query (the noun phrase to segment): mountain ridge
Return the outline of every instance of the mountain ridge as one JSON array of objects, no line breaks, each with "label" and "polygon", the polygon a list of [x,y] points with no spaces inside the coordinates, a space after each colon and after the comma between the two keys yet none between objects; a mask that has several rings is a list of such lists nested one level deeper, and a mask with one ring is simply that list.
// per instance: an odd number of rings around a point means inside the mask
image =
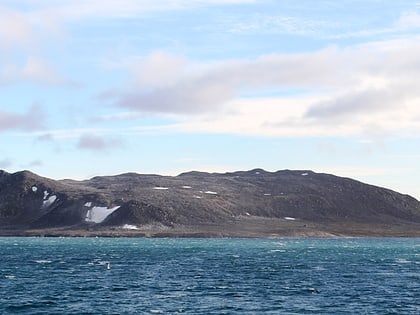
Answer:
[{"label": "mountain ridge", "polygon": [[282,170],[270,172],[257,168],[252,170],[223,173],[187,172],[174,176],[130,173],[108,176],[98,176],[82,181],[67,179],[55,180],[40,176],[27,170],[14,173],[0,171],[0,235],[62,235],[151,236],[362,236],[420,236],[420,202],[411,196],[348,178],[305,170]]}]

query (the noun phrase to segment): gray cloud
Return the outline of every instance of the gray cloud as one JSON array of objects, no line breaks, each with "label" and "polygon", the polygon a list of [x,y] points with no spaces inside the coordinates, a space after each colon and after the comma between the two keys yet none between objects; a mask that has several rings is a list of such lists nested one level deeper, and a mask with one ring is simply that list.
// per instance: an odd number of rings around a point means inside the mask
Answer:
[{"label": "gray cloud", "polygon": [[29,109],[27,113],[20,114],[9,112],[0,111],[0,131],[13,130],[22,130],[29,131],[38,130],[43,128],[46,120],[44,111],[40,105],[35,104]]},{"label": "gray cloud", "polygon": [[231,87],[222,85],[215,82],[209,82],[202,84],[199,82],[183,82],[172,87],[159,89],[145,93],[131,93],[121,96],[116,105],[120,107],[139,111],[169,113],[199,113],[217,110],[223,102],[233,98],[235,92]]},{"label": "gray cloud", "polygon": [[104,137],[102,137],[95,135],[89,134],[85,134],[80,137],[77,145],[79,149],[95,151],[104,151],[110,149],[121,147],[123,144],[122,140]]},{"label": "gray cloud", "polygon": [[366,90],[358,91],[351,93],[344,94],[330,100],[316,104],[309,108],[305,115],[305,118],[309,118],[323,120],[328,120],[332,119],[336,121],[340,119],[349,119],[350,117],[367,114],[378,111],[386,110],[399,105],[404,100],[404,96],[399,93],[394,92],[387,89],[368,89]]}]

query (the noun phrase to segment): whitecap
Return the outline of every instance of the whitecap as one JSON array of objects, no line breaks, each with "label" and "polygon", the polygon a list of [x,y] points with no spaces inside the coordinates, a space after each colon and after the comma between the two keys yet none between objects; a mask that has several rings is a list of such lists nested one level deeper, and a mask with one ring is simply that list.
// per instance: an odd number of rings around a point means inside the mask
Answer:
[{"label": "whitecap", "polygon": [[40,259],[42,260],[34,260],[35,263],[42,264],[49,264],[53,262],[50,260],[44,260]]},{"label": "whitecap", "polygon": [[275,242],[274,244],[281,246],[286,246],[286,243],[284,242]]},{"label": "whitecap", "polygon": [[274,250],[270,250],[270,252],[283,252],[281,253],[286,252],[286,250],[278,249],[272,249]]}]

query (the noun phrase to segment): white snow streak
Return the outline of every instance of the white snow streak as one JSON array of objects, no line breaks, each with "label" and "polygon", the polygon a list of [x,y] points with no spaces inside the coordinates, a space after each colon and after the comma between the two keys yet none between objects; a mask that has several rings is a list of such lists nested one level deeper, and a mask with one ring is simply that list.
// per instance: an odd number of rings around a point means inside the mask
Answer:
[{"label": "white snow streak", "polygon": [[134,230],[138,230],[138,227],[137,226],[128,224],[124,224],[122,227],[123,229]]},{"label": "white snow streak", "polygon": [[86,216],[85,221],[88,222],[100,223],[105,220],[105,218],[119,208],[120,208],[120,206],[112,207],[114,208],[100,207],[94,206],[92,209],[88,210]]},{"label": "white snow streak", "polygon": [[57,197],[58,196],[52,195],[47,199],[43,201],[42,209],[43,208],[44,208],[48,207],[54,203],[56,201]]}]

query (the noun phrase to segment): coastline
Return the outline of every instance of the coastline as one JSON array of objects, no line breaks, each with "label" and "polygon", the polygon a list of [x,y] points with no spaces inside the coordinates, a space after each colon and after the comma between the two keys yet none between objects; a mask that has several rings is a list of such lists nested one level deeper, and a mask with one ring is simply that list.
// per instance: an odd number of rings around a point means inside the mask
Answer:
[{"label": "coastline", "polygon": [[170,227],[159,225],[151,225],[141,226],[131,229],[125,229],[121,227],[76,227],[33,229],[0,229],[0,236],[74,237],[130,237],[163,238],[167,237],[180,238],[279,238],[285,237],[302,238],[330,238],[363,237],[404,237],[415,238],[420,237],[420,226],[416,224],[397,225],[381,224],[376,225],[350,222],[319,223],[300,221],[286,221],[281,219],[263,218],[245,218],[220,224],[176,225]]}]

